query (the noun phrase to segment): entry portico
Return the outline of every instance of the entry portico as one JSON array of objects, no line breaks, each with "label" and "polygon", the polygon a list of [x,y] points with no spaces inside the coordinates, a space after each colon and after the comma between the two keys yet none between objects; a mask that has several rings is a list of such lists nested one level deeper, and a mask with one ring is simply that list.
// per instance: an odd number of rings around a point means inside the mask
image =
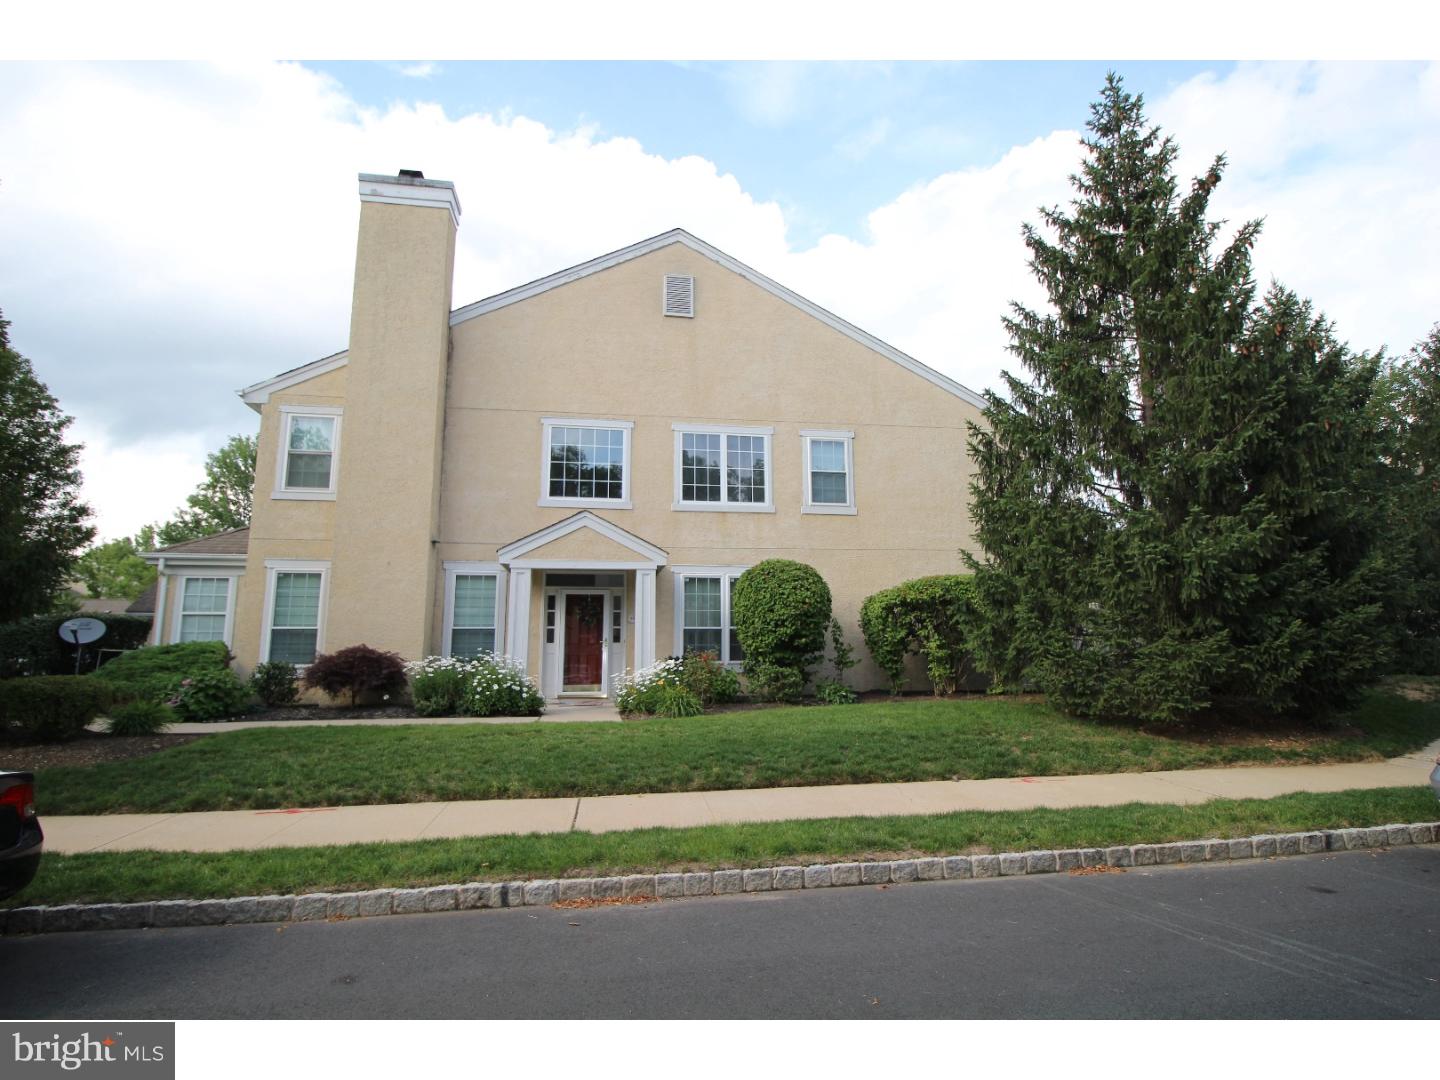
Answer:
[{"label": "entry portico", "polygon": [[612,678],[632,665],[638,669],[654,662],[656,650],[657,572],[668,563],[668,552],[586,509],[498,549],[497,560],[506,580],[504,652],[536,675],[544,697],[609,697]]}]

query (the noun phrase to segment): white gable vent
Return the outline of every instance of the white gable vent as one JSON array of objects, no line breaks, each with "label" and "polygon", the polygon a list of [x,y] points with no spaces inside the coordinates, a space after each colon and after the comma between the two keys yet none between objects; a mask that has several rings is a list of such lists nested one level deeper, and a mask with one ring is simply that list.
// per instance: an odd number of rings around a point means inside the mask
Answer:
[{"label": "white gable vent", "polygon": [[694,280],[693,276],[675,275],[666,275],[664,279],[663,314],[667,316],[694,317]]}]

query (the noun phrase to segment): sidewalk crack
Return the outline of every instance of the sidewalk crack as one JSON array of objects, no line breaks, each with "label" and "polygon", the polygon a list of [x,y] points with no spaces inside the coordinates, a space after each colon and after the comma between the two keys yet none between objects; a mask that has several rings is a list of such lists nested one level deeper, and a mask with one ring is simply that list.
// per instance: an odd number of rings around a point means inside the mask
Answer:
[{"label": "sidewalk crack", "polygon": [[575,826],[577,821],[580,808],[581,799],[577,797],[574,812],[572,815],[572,820],[570,824],[569,831],[575,831]]}]

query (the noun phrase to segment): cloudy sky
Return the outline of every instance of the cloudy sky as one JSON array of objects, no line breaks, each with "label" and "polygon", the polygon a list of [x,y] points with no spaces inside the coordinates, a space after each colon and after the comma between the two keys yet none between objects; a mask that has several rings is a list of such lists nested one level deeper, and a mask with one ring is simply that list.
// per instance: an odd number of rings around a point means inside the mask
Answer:
[{"label": "cloudy sky", "polygon": [[993,387],[1007,359],[1000,319],[1011,300],[1038,301],[1018,234],[1039,206],[1066,200],[1083,123],[1108,66],[1146,96],[1151,117],[1179,140],[1186,175],[1224,151],[1231,164],[1211,208],[1228,220],[1266,219],[1256,257],[1262,280],[1275,277],[1313,299],[1355,348],[1405,351],[1440,318],[1440,64],[1424,63],[473,63],[0,63],[0,302],[15,345],[32,360],[85,441],[86,492],[103,538],[167,517],[199,479],[205,452],[258,423],[234,389],[346,346],[357,213],[355,174],[412,168],[455,182],[463,206],[454,295],[457,306],[679,225],[973,388]]}]

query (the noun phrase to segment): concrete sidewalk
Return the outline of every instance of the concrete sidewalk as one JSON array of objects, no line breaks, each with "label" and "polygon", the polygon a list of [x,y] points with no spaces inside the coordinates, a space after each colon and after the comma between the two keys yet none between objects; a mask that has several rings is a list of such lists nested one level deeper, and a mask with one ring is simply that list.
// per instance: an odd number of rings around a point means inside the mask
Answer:
[{"label": "concrete sidewalk", "polygon": [[1192,805],[1216,798],[1267,798],[1290,793],[1426,785],[1440,744],[1439,740],[1421,752],[1380,762],[1328,765],[1212,769],[1058,777],[1040,777],[648,794],[594,797],[442,802],[347,807],[136,815],[42,816],[47,850],[64,853],[131,850],[210,851],[467,837],[518,833],[603,832],[652,827],[678,827],[836,817],[930,814],[967,810],[1013,810],[1116,805],[1133,802]]}]

